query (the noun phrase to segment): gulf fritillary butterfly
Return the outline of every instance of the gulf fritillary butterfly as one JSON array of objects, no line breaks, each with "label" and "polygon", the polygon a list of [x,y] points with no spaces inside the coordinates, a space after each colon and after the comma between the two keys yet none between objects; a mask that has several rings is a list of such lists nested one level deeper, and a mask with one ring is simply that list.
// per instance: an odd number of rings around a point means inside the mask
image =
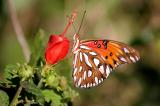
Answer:
[{"label": "gulf fritillary butterfly", "polygon": [[131,47],[123,43],[117,41],[109,40],[96,40],[80,41],[79,36],[78,34],[75,34],[73,38],[74,38],[74,45],[72,51],[74,55],[74,59],[73,63],[74,67],[72,75],[73,77],[74,84],[76,87],[83,88],[88,88],[96,86],[103,82],[105,78],[106,79],[109,76],[110,72],[120,65],[123,64],[130,63],[134,63],[140,59],[140,55],[139,55],[138,51],[137,51]]},{"label": "gulf fritillary butterfly", "polygon": [[73,77],[74,83],[76,87],[85,88],[93,87],[98,85],[103,82],[103,80],[107,78],[112,70],[114,69],[121,64],[132,63],[134,63],[140,59],[139,52],[134,49],[123,43],[117,41],[109,40],[95,40],[81,41],[80,42],[79,37],[76,33],[74,36],[74,38],[75,40],[73,49],[74,59],[73,65],[74,63]]}]

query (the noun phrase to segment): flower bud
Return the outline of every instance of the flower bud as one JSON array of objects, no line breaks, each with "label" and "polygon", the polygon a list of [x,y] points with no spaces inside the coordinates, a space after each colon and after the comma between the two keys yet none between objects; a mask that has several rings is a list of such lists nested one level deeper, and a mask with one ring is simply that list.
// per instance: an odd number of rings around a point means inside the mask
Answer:
[{"label": "flower bud", "polygon": [[50,64],[54,64],[63,59],[67,54],[69,50],[70,41],[66,38],[64,37],[53,35],[51,35],[49,39],[45,54],[45,58],[47,63]]},{"label": "flower bud", "polygon": [[33,77],[34,73],[34,71],[32,67],[26,64],[19,66],[19,68],[18,72],[19,76],[21,79],[21,81],[23,81],[31,77]]},{"label": "flower bud", "polygon": [[59,35],[56,35],[52,34],[49,39],[46,49],[45,54],[46,63],[49,64],[55,64],[61,60],[64,59],[67,54],[69,50],[70,41],[65,37],[64,37],[68,29],[71,25],[76,16],[76,12],[73,12],[72,16],[71,16],[67,26],[66,27],[63,33]]},{"label": "flower bud", "polygon": [[57,87],[59,83],[59,78],[55,73],[51,73],[46,76],[45,84],[46,82],[45,86],[53,87]]}]

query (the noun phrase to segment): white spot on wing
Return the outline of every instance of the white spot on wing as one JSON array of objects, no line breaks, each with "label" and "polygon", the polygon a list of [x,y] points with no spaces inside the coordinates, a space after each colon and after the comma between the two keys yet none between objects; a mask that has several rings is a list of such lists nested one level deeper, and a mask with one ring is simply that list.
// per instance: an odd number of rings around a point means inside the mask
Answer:
[{"label": "white spot on wing", "polygon": [[88,82],[87,87],[89,87],[90,86]]},{"label": "white spot on wing", "polygon": [[76,76],[74,76],[74,83],[76,80]]},{"label": "white spot on wing", "polygon": [[137,61],[139,60],[139,57],[137,56],[135,56]]},{"label": "white spot on wing", "polygon": [[91,82],[90,87],[92,87],[92,83]]},{"label": "white spot on wing", "polygon": [[81,82],[81,77],[78,82],[78,86],[80,86]]},{"label": "white spot on wing", "polygon": [[91,49],[86,46],[81,45],[80,47],[81,49],[85,49],[89,50]]},{"label": "white spot on wing", "polygon": [[91,68],[92,66],[89,61],[88,56],[84,53],[83,53],[85,60],[85,61],[87,64],[87,66],[88,64]]},{"label": "white spot on wing", "polygon": [[104,68],[102,64],[99,69],[99,70],[103,75],[104,73]]},{"label": "white spot on wing", "polygon": [[73,64],[74,64],[74,69],[77,61],[77,57],[78,53],[76,53],[75,56]]},{"label": "white spot on wing", "polygon": [[77,68],[75,68],[73,74],[74,76],[76,74],[77,70]]},{"label": "white spot on wing", "polygon": [[110,70],[107,64],[106,68],[106,72],[107,76],[108,77],[110,73]]},{"label": "white spot on wing", "polygon": [[103,78],[101,78],[101,81],[103,81]]},{"label": "white spot on wing", "polygon": [[120,57],[120,60],[124,62],[127,62],[125,58],[124,57]]},{"label": "white spot on wing", "polygon": [[135,57],[130,56],[130,59],[134,62],[136,62],[134,58]]},{"label": "white spot on wing", "polygon": [[82,67],[81,65],[79,71],[81,72],[82,71]]},{"label": "white spot on wing", "polygon": [[94,52],[88,52],[92,55],[96,55],[96,53]]},{"label": "white spot on wing", "polygon": [[93,87],[97,84],[93,83]]},{"label": "white spot on wing", "polygon": [[80,60],[82,63],[82,53],[80,51]]},{"label": "white spot on wing", "polygon": [[121,65],[117,62],[116,65],[117,66]]},{"label": "white spot on wing", "polygon": [[98,78],[96,76],[95,79],[96,84],[98,84]]},{"label": "white spot on wing", "polygon": [[124,52],[127,53],[129,53],[129,50],[126,48],[124,48]]},{"label": "white spot on wing", "polygon": [[84,71],[83,77],[84,81],[86,77],[86,71]]},{"label": "white spot on wing", "polygon": [[95,58],[94,57],[94,62],[97,67],[99,63],[99,60]]},{"label": "white spot on wing", "polygon": [[91,77],[92,73],[92,71],[88,70],[88,77]]},{"label": "white spot on wing", "polygon": [[101,83],[101,80],[99,80],[99,83]]}]

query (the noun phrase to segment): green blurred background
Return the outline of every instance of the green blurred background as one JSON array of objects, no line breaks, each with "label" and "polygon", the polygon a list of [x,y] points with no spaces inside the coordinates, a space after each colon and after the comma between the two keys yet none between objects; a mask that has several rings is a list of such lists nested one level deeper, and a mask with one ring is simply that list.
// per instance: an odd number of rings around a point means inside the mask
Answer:
[{"label": "green blurred background", "polygon": [[[78,29],[84,10],[87,11],[82,28],[80,34],[81,39],[110,39],[120,41],[130,45],[139,50],[141,56],[141,60],[135,64],[125,65],[120,66],[116,71],[112,72],[108,79],[104,81],[104,83],[97,87],[90,89],[78,89],[74,87],[77,92],[81,95],[74,100],[74,105],[77,106],[160,106],[160,38],[160,0],[14,0],[17,11],[18,17],[31,49],[32,49],[32,44],[36,33],[40,28],[44,30],[48,33],[50,33],[45,37],[49,37],[49,34],[55,34],[59,34],[63,31],[66,24],[68,20],[67,15],[68,17],[75,8],[78,12],[78,16],[74,22],[76,29]],[[22,51],[18,42],[15,35],[8,12],[8,8],[6,4],[6,0],[0,0],[0,68],[1,72],[7,64],[14,64],[18,62],[21,63],[25,62]],[[69,82],[73,87],[71,75],[72,67],[72,59],[68,58],[71,54],[70,52],[69,55],[65,60],[61,62],[56,66],[61,73],[68,77]],[[71,27],[66,36],[72,40],[72,38],[75,30]]]}]

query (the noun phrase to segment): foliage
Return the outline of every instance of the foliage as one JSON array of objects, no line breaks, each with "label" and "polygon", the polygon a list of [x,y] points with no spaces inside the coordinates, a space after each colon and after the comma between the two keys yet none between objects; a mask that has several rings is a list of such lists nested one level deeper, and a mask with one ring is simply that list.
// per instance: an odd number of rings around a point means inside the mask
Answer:
[{"label": "foliage", "polygon": [[[7,65],[1,76],[0,85],[3,90],[4,88],[4,91],[1,90],[0,91],[0,103],[4,106],[6,106],[11,102],[10,105],[12,106],[20,104],[31,105],[33,104],[42,105],[48,104],[56,106],[63,106],[72,103],[74,97],[78,95],[69,85],[65,77],[58,74],[58,69],[55,70],[54,66],[48,65],[45,64],[43,56],[44,56],[44,52],[43,54],[45,42],[44,38],[45,36],[44,32],[41,29],[38,33],[35,38],[34,47],[32,53],[31,59],[29,63],[25,63],[21,64],[18,63],[14,65]],[[16,89],[18,93],[19,92],[21,92],[17,95],[6,95],[5,91],[10,90],[16,91],[14,90]],[[16,96],[17,100],[14,99]],[[12,101],[9,101],[9,99],[12,100]],[[14,98],[10,98],[13,97],[14,96]],[[22,90],[23,92],[20,91]]]},{"label": "foliage", "polygon": [[9,104],[9,98],[6,92],[5,92],[1,90],[0,91],[0,100],[1,106],[8,106]]}]

